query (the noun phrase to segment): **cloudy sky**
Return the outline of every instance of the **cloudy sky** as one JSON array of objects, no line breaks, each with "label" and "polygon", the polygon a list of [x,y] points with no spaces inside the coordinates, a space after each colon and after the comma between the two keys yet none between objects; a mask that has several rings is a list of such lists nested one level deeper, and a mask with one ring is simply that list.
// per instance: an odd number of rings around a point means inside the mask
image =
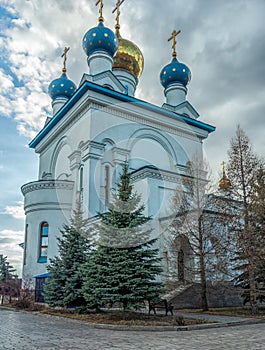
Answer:
[{"label": "cloudy sky", "polygon": [[[241,125],[250,138],[257,153],[262,155],[264,150],[265,114],[265,27],[264,22],[265,0],[125,0],[121,10],[121,36],[135,42],[142,50],[145,60],[145,67],[137,91],[137,97],[161,106],[164,101],[163,89],[159,82],[159,74],[163,66],[171,61],[171,44],[166,41],[173,29],[181,29],[177,45],[178,59],[188,65],[192,72],[192,80],[190,84],[187,98],[200,114],[200,120],[216,126],[216,130],[205,143],[206,156],[217,178],[221,161],[227,159],[226,153],[237,124]],[[60,75],[62,64],[61,54],[65,46],[71,47],[68,57],[68,76],[78,85],[83,73],[88,71],[86,60],[81,44],[82,37],[87,30],[97,24],[97,11],[94,0],[0,0],[0,178],[1,182],[0,201],[0,254],[7,255],[10,262],[20,271],[22,249],[17,245],[23,241],[24,222],[22,200],[20,188],[24,183],[37,179],[37,157],[27,145],[30,140],[42,127],[46,118],[51,112],[50,97],[46,94],[49,82]],[[114,16],[111,11],[117,1],[107,0],[104,9],[105,25],[114,28]]]}]

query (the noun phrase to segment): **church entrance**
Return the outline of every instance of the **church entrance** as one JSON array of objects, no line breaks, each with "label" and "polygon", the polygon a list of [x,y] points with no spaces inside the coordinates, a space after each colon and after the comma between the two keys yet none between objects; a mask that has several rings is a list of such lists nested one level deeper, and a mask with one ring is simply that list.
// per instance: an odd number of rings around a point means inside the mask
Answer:
[{"label": "church entrance", "polygon": [[167,253],[166,259],[167,271],[167,279],[170,281],[176,281],[182,284],[192,281],[194,276],[193,277],[194,258],[191,247],[189,241],[185,235],[178,235],[171,244]]}]

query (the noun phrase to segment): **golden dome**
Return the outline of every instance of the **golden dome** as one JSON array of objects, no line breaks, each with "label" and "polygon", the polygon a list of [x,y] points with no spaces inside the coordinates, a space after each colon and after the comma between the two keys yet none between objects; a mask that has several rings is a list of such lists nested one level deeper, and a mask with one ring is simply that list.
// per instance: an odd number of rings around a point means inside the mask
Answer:
[{"label": "golden dome", "polygon": [[130,41],[126,39],[119,37],[119,43],[118,50],[115,55],[114,57],[114,61],[113,68],[119,69],[123,69],[128,71],[138,78],[141,76],[143,69],[144,65],[144,61],[143,56],[139,48],[135,44]]},{"label": "golden dome", "polygon": [[218,184],[220,189],[226,190],[227,189],[231,188],[231,181],[226,177],[221,177],[223,178],[219,180]]},{"label": "golden dome", "polygon": [[218,183],[219,189],[223,190],[227,190],[231,188],[232,186],[231,182],[227,176],[225,172],[225,167],[224,169],[225,162],[222,162],[222,170],[223,174],[221,179],[220,179]]}]

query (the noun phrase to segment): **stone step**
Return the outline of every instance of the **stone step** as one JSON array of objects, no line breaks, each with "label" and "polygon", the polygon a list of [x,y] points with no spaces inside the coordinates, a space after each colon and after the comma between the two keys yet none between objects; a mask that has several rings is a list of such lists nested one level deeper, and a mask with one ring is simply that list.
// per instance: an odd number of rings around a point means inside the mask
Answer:
[{"label": "stone step", "polygon": [[179,285],[178,287],[163,295],[162,297],[168,301],[172,300],[173,299],[184,292],[186,290],[192,286],[192,284],[182,284],[184,285]]}]

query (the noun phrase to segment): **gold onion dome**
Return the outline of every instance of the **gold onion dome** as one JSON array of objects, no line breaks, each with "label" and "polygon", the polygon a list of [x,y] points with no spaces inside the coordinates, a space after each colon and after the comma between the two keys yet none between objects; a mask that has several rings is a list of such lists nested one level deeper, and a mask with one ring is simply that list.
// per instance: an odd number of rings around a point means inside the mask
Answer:
[{"label": "gold onion dome", "polygon": [[232,185],[231,182],[227,176],[225,172],[224,164],[226,163],[222,162],[222,169],[223,173],[222,177],[219,181],[218,183],[219,189],[223,190],[227,190],[231,188]]},{"label": "gold onion dome", "polygon": [[123,69],[128,71],[138,78],[141,76],[143,70],[144,64],[144,60],[142,52],[140,50],[137,45],[130,41],[126,39],[124,39],[119,36],[118,39],[119,39],[119,43],[118,50],[115,55],[114,57],[114,61],[113,68],[116,69]]},{"label": "gold onion dome", "polygon": [[116,6],[112,12],[112,13],[116,12],[116,18],[115,33],[118,38],[119,42],[118,49],[113,59],[114,60],[113,67],[115,69],[122,69],[131,73],[138,79],[141,75],[143,70],[144,64],[144,59],[142,53],[136,44],[126,39],[123,39],[120,34],[120,26],[119,22],[120,12],[120,7],[124,2],[124,0],[117,0]]}]

